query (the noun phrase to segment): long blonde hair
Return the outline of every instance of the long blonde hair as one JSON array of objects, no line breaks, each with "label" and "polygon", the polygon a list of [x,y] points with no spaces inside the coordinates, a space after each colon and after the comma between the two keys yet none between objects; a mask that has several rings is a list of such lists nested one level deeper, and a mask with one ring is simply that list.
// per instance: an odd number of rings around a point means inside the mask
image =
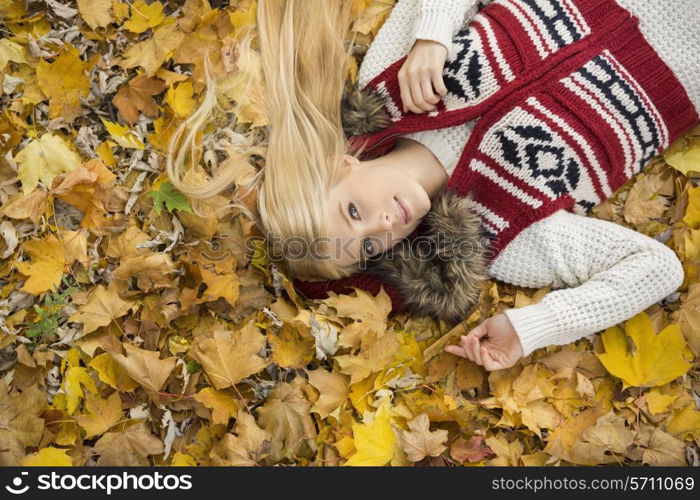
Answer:
[{"label": "long blonde hair", "polygon": [[[327,256],[332,249],[328,246],[329,220],[327,209],[327,193],[337,180],[343,154],[360,155],[361,151],[352,149],[343,131],[341,119],[341,105],[353,43],[345,47],[345,39],[352,16],[352,2],[345,0],[259,0],[257,19],[260,54],[265,83],[265,102],[260,102],[269,123],[267,144],[238,150],[205,184],[195,184],[181,178],[188,154],[193,158],[197,134],[210,119],[217,102],[216,83],[207,70],[207,89],[201,105],[175,132],[169,144],[166,170],[174,186],[191,198],[205,198],[223,192],[244,170],[249,170],[254,154],[265,158],[265,166],[247,182],[242,193],[236,191],[233,204],[255,220],[265,236],[268,250],[274,258],[284,257],[283,265],[291,276],[337,279],[351,274],[358,266],[341,267],[329,258],[318,258],[319,254]],[[240,201],[254,188],[257,192],[257,214],[251,214]],[[244,36],[239,48],[239,60],[251,56],[253,35]],[[309,245],[315,242],[315,256],[309,253]],[[290,259],[290,252],[304,252]]]}]

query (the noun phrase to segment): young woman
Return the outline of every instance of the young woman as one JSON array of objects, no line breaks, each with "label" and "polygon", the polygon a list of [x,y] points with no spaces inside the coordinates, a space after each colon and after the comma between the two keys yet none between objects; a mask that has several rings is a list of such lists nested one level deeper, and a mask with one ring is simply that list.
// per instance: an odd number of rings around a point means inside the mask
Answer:
[{"label": "young woman", "polygon": [[[541,346],[566,343],[625,320],[674,291],[683,281],[683,270],[674,252],[660,242],[618,225],[584,216],[591,208],[608,197],[650,159],[698,121],[700,102],[700,14],[696,0],[497,0],[475,15],[474,0],[399,0],[364,57],[356,90],[344,96],[341,116],[346,54],[343,42],[351,2],[324,0],[259,0],[258,21],[261,55],[267,84],[270,127],[265,170],[250,184],[258,189],[259,220],[273,256],[281,256],[297,287],[311,298],[325,297],[327,291],[350,292],[353,285],[376,293],[383,285],[395,307],[459,322],[478,296],[479,284],[486,276],[524,287],[555,287],[539,304],[510,310],[486,320],[447,351],[470,359],[490,370],[508,367]],[[176,186],[190,195],[213,194],[184,185],[171,164],[168,170]],[[220,192],[235,175],[233,169],[220,173],[214,184]]]}]

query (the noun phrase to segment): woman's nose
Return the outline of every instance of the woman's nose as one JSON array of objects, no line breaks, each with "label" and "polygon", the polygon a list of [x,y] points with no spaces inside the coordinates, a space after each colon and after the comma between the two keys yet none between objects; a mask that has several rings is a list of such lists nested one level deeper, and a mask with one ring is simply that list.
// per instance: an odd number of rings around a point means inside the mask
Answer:
[{"label": "woman's nose", "polygon": [[380,223],[380,228],[387,231],[392,229],[393,227],[393,220],[391,215],[388,211],[384,211],[381,218]]}]

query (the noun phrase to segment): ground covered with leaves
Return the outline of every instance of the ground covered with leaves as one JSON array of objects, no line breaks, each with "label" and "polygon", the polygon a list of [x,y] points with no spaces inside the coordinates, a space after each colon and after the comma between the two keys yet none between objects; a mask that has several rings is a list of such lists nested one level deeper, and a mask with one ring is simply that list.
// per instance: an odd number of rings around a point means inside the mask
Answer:
[{"label": "ground covered with leaves", "polygon": [[[467,360],[443,353],[443,347],[490,315],[539,300],[548,290],[525,290],[487,281],[476,310],[455,329],[430,319],[389,314],[389,297],[362,293],[311,302],[296,294],[287,277],[260,252],[257,228],[238,210],[228,206],[232,190],[202,201],[190,200],[173,188],[164,171],[164,151],[173,131],[196,108],[204,90],[204,59],[208,56],[222,81],[220,100],[229,110],[200,136],[205,167],[212,172],[234,147],[264,141],[265,121],[253,98],[263,85],[244,91],[240,74],[259,74],[259,59],[237,60],[239,36],[255,23],[255,1],[0,0],[0,59],[2,98],[0,125],[0,465],[544,465],[697,465],[700,439],[700,283],[700,128],[690,132],[594,212],[594,216],[632,227],[669,245],[684,262],[686,278],[679,291],[623,324],[567,345],[540,349],[510,369],[488,372]],[[394,0],[354,0],[359,45],[348,78],[353,81],[364,51],[392,8]],[[187,174],[204,176],[204,166]]]}]

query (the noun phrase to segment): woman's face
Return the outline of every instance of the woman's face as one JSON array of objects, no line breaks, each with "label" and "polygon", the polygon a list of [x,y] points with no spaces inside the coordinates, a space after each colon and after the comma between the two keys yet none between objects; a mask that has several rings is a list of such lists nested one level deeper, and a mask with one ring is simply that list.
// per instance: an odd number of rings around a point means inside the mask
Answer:
[{"label": "woman's face", "polygon": [[351,156],[345,155],[340,180],[329,192],[328,205],[331,245],[332,252],[331,259],[342,265],[363,261],[388,249],[412,233],[431,207],[431,200],[422,185],[404,171],[380,160],[362,162]]}]

